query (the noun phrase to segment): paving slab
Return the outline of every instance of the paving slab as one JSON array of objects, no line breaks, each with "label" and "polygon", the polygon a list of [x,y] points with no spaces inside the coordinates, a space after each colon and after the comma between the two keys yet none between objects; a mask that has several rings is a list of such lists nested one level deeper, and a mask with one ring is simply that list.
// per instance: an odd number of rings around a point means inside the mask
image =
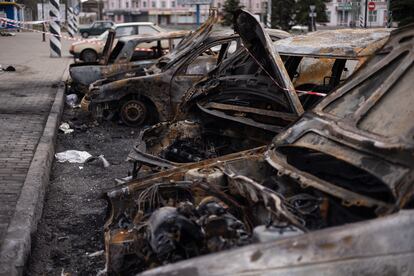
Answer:
[{"label": "paving slab", "polygon": [[44,190],[47,184],[54,152],[54,141],[63,106],[64,88],[62,81],[71,59],[68,53],[69,42],[62,41],[63,58],[50,58],[49,41],[42,42],[42,36],[36,33],[24,32],[12,37],[0,37],[0,65],[4,68],[11,65],[17,68],[15,72],[0,72],[0,222],[0,275],[22,275],[25,262],[30,251],[31,234],[35,232],[38,219],[42,212]]}]

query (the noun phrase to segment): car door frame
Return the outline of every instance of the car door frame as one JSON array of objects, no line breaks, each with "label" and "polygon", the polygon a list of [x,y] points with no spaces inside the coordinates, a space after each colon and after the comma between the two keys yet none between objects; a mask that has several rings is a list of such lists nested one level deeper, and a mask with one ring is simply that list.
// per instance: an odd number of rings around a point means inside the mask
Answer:
[{"label": "car door frame", "polygon": [[[188,57],[183,59],[178,66],[178,68],[172,73],[170,81],[169,90],[170,105],[171,105],[173,112],[173,118],[177,112],[177,109],[180,104],[182,100],[182,96],[197,82],[203,78],[207,74],[203,75],[193,75],[199,77],[199,80],[193,81],[191,85],[186,89],[177,95],[176,94],[177,89],[174,89],[175,85],[174,80],[178,80],[176,78],[180,76],[179,74],[183,72],[187,67],[190,64],[203,52],[208,49],[214,47],[218,45],[228,44],[227,47],[229,46],[232,41],[240,39],[239,36],[231,36],[233,37],[221,38],[202,45],[199,49],[195,51]],[[216,67],[221,61],[217,60]],[[182,80],[182,84],[186,82],[185,80]],[[189,81],[187,78],[187,82]]]}]

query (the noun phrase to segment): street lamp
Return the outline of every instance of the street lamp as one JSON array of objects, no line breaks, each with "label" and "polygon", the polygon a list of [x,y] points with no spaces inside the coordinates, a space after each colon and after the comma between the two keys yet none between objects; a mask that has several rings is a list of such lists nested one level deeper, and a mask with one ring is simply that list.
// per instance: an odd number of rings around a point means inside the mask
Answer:
[{"label": "street lamp", "polygon": [[310,8],[311,13],[310,11],[311,22],[311,26],[310,31],[313,31],[314,29],[314,19],[316,15],[315,12],[316,7],[315,5],[311,5],[309,6]]}]

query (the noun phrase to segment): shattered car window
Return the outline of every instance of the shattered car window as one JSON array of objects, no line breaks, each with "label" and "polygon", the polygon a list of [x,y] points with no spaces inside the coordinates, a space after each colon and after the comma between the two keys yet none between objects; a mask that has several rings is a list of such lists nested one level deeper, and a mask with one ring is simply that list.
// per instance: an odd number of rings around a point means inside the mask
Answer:
[{"label": "shattered car window", "polygon": [[228,44],[220,44],[215,46],[214,46],[205,50],[190,64],[187,67],[185,74],[190,75],[205,75],[213,69],[214,69],[217,64],[219,58],[219,54],[223,46]]}]

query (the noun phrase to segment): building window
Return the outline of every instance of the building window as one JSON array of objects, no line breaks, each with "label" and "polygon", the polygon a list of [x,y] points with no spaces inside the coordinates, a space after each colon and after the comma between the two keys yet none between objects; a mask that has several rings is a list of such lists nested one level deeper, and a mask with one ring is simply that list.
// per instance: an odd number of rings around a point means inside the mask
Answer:
[{"label": "building window", "polygon": [[175,8],[175,1],[171,1],[171,7],[174,8]]},{"label": "building window", "polygon": [[156,8],[156,2],[154,0],[152,3],[152,8]]},{"label": "building window", "polygon": [[118,0],[118,8],[122,8],[122,4],[121,0]]},{"label": "building window", "polygon": [[326,11],[327,20],[330,22],[331,22],[331,11]]},{"label": "building window", "polygon": [[114,2],[111,2],[111,7],[114,8]]},{"label": "building window", "polygon": [[377,22],[377,12],[376,10],[374,11],[369,11],[369,16],[368,18],[369,22]]},{"label": "building window", "polygon": [[166,2],[164,1],[161,2],[161,7],[164,8],[166,8]]},{"label": "building window", "polygon": [[125,2],[126,8],[129,8],[129,2]]},{"label": "building window", "polygon": [[143,4],[143,8],[146,8],[147,6],[147,4],[145,0],[142,4]]},{"label": "building window", "polygon": [[221,8],[221,3],[219,1],[217,4],[218,9],[219,8]]}]

